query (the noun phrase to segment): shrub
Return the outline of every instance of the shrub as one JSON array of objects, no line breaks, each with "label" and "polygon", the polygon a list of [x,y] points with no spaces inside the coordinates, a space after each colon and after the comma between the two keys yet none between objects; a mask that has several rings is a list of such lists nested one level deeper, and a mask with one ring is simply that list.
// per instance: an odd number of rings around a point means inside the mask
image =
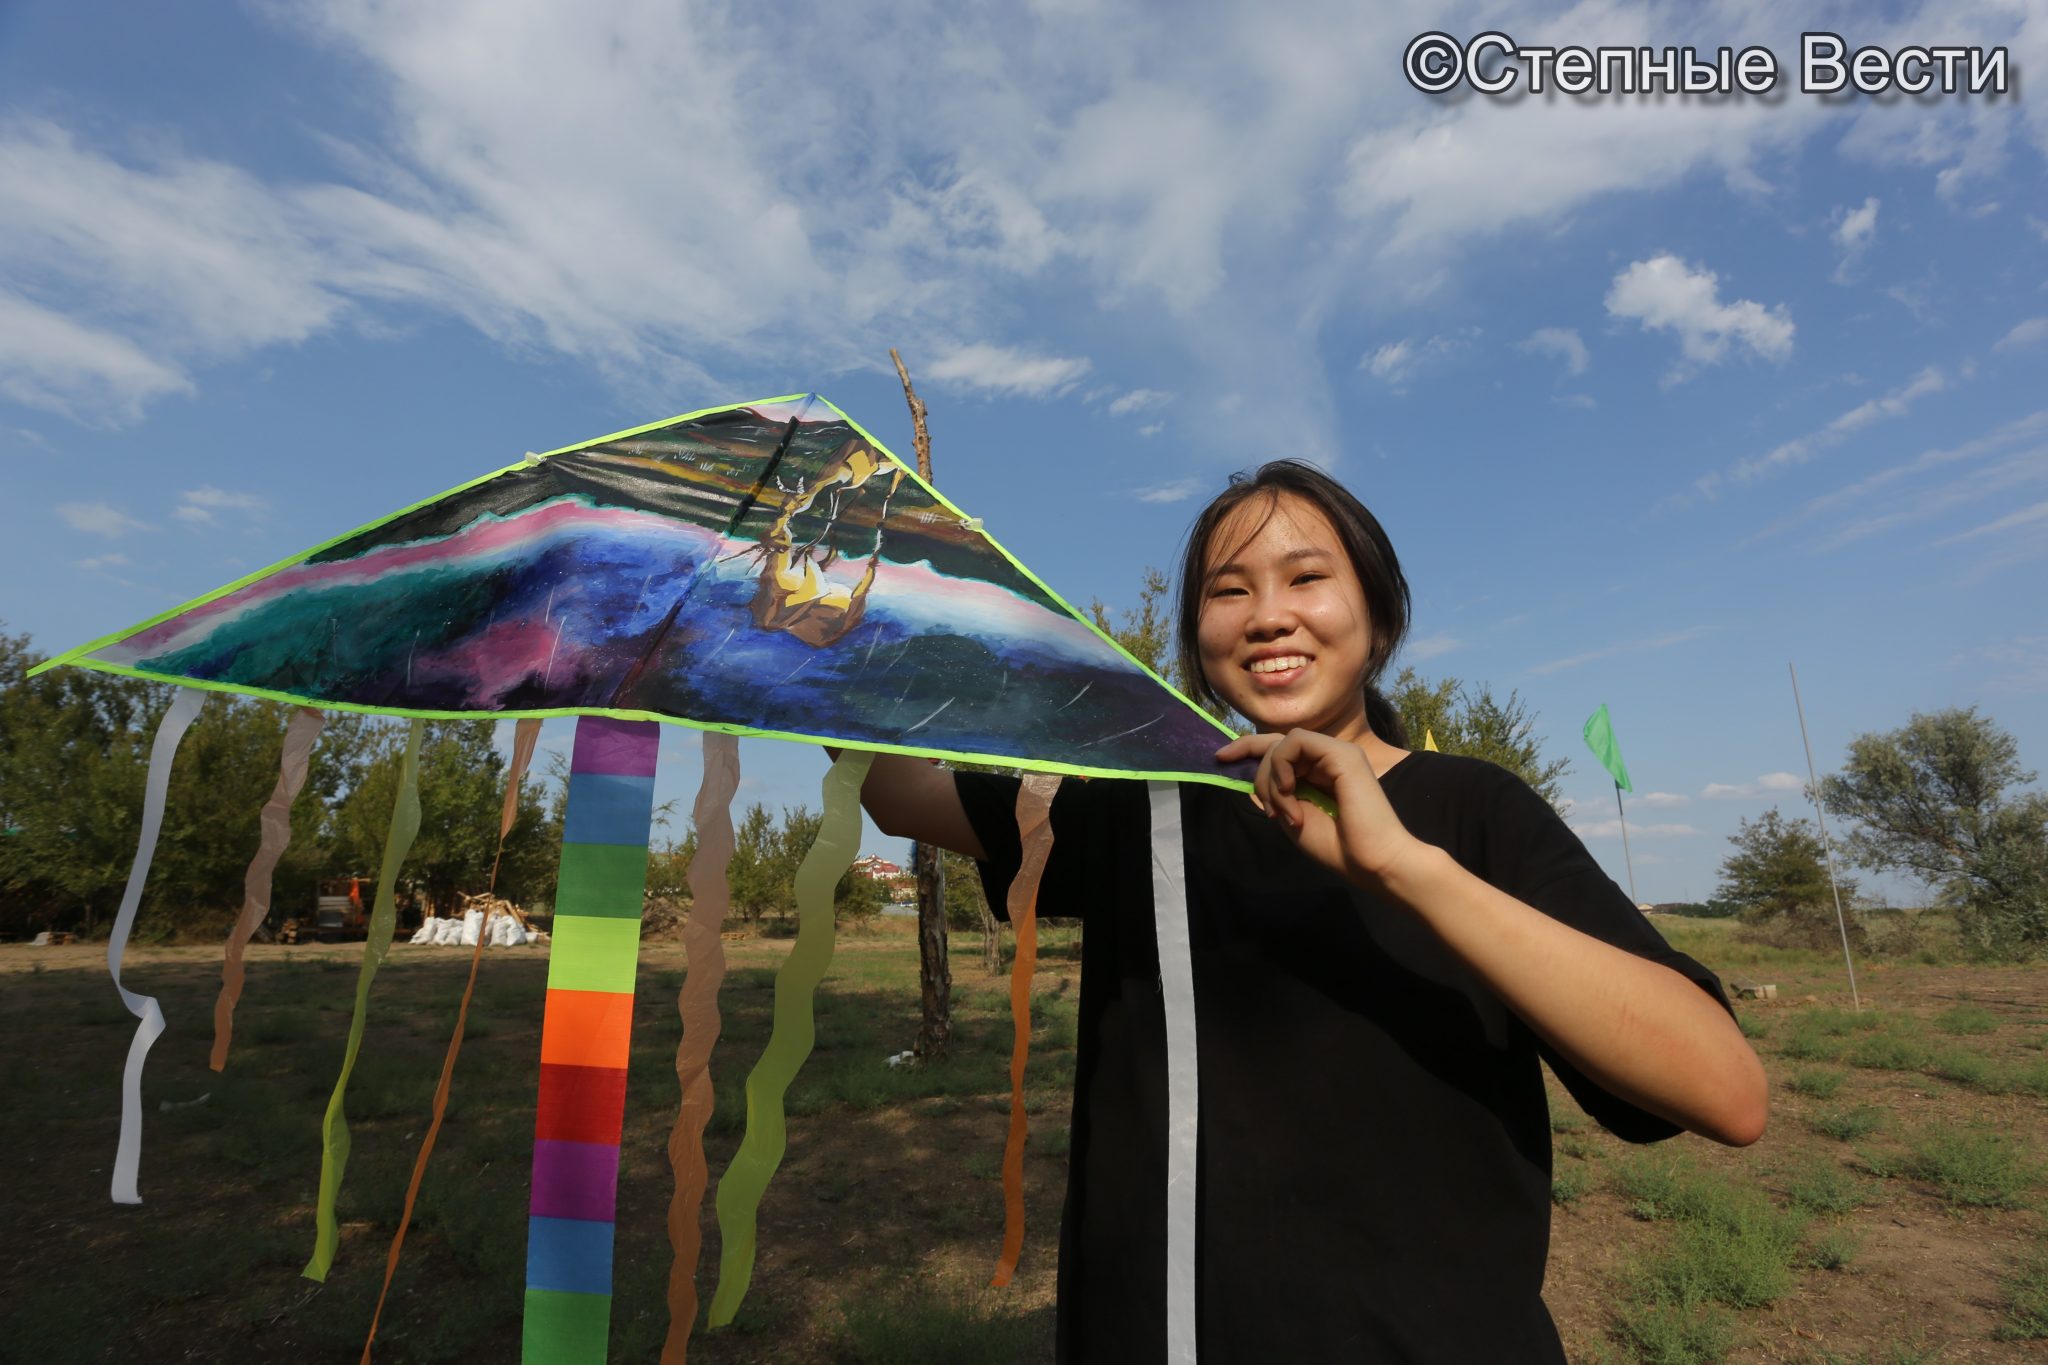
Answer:
[{"label": "shrub", "polygon": [[1936,1185],[1948,1202],[1972,1207],[2017,1208],[2025,1206],[2023,1195],[2035,1178],[2026,1154],[2013,1137],[1988,1129],[1935,1128],[1922,1133],[1911,1144],[1909,1172]]},{"label": "shrub", "polygon": [[1834,1070],[1808,1068],[1796,1073],[1787,1084],[1787,1088],[1801,1094],[1820,1099],[1831,1098],[1839,1089],[1845,1078],[1845,1073]]},{"label": "shrub", "polygon": [[1883,1117],[1880,1111],[1867,1105],[1853,1108],[1826,1110],[1814,1115],[1808,1122],[1815,1131],[1838,1141],[1853,1142],[1878,1130],[1882,1125]]}]

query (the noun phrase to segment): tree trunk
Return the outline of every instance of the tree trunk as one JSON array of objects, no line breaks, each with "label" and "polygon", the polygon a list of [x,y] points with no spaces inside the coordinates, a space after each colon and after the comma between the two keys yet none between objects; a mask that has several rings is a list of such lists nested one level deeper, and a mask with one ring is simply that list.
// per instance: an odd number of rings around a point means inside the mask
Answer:
[{"label": "tree trunk", "polygon": [[951,1035],[950,994],[951,983],[939,851],[936,847],[920,842],[914,846],[913,865],[917,884],[922,1021],[912,1052],[922,1062],[944,1056]]},{"label": "tree trunk", "polygon": [[991,908],[984,902],[979,906],[984,932],[984,969],[992,976],[1000,976],[1004,971],[1001,935],[1001,923],[994,915]]},{"label": "tree trunk", "polygon": [[[919,1062],[944,1056],[951,1036],[950,985],[947,934],[939,850],[920,842],[914,848],[913,859],[918,905],[922,1018],[913,1051]],[[916,394],[905,366],[895,347],[889,351],[902,384],[911,413],[918,474],[928,482],[931,476],[930,441],[926,424],[926,406]]]}]

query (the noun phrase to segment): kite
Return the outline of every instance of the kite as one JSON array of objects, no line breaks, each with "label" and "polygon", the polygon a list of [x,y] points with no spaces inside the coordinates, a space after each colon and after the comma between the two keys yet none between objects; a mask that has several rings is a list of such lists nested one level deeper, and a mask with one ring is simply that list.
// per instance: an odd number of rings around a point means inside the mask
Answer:
[{"label": "kite", "polygon": [[[794,395],[701,411],[522,459],[49,662],[179,685],[152,755],[145,829],[108,958],[115,979],[151,853],[175,744],[209,690],[298,704],[223,976],[213,1065],[225,1064],[244,946],[268,906],[270,870],[289,837],[288,811],[325,710],[411,718],[414,728],[361,966],[348,1053],[327,1110],[316,1249],[305,1273],[321,1279],[335,1253],[334,1202],[349,1152],[344,1097],[377,966],[390,945],[395,879],[417,824],[417,727],[427,719],[521,719],[514,791],[540,717],[577,716],[543,1026],[528,1252],[525,1359],[602,1361],[609,1318],[614,1197],[659,722],[706,731],[691,922],[677,1069],[683,1099],[669,1146],[678,1184],[671,1208],[670,1359],[681,1361],[697,1302],[694,1284],[721,956],[716,946],[737,765],[732,736],[792,739],[842,749],[826,779],[824,827],[798,878],[799,938],[777,980],[773,1035],[747,1082],[747,1132],[716,1193],[723,1253],[709,1324],[729,1322],[752,1274],[755,1208],[784,1151],[782,1095],[812,1046],[811,995],[832,957],[832,887],[858,850],[860,777],[876,752],[1026,769],[1018,813],[1027,857],[1009,906],[1018,930],[1005,1238],[995,1282],[1007,1282],[1022,1246],[1023,1091],[1036,885],[1052,835],[1046,815],[1060,776],[1141,778],[1153,783],[1155,871],[1169,1042],[1169,1311],[1192,1360],[1195,1053],[1184,900],[1174,782],[1249,787],[1250,764],[1218,765],[1213,753],[1232,734],[1116,645],[859,425],[817,395]],[[115,1200],[138,1203],[142,1059],[164,1024],[153,1000],[119,989],[140,1022],[126,1072]],[[433,1106],[437,1129],[462,1032],[461,1012]],[[430,1127],[406,1200],[409,1208],[434,1137]]]}]

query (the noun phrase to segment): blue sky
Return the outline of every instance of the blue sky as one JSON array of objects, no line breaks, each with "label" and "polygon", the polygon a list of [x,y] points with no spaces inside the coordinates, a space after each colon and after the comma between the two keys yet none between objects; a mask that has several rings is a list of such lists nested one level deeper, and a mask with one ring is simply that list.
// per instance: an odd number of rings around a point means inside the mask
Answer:
[{"label": "blue sky", "polygon": [[[1625,878],[1612,792],[1578,734],[1605,701],[1641,793],[1629,806],[1637,888],[1646,900],[1705,897],[1739,818],[1802,805],[1803,758],[1785,665],[1796,660],[1823,771],[1859,732],[1902,725],[1913,711],[1977,704],[2048,765],[2048,105],[2027,87],[2048,65],[2048,11],[2037,3],[1764,5],[1759,3],[1036,5],[389,4],[75,5],[0,3],[0,623],[56,653],[515,458],[704,405],[816,389],[908,456],[909,423],[886,350],[900,346],[932,408],[936,483],[1070,600],[1132,605],[1145,565],[1168,565],[1194,509],[1233,470],[1282,453],[1316,458],[1349,482],[1387,524],[1417,595],[1408,664],[1521,693],[1552,751],[1573,758],[1574,825],[1613,874]],[[1854,45],[1969,42],[2008,46],[2020,96],[1929,101],[1436,99],[1405,84],[1399,58],[1414,33],[1497,27],[1528,43],[1768,44],[1789,68],[1800,28],[1834,28]],[[798,746],[749,744],[742,800],[815,804],[822,758]],[[687,812],[697,742],[669,733],[662,793]]]}]

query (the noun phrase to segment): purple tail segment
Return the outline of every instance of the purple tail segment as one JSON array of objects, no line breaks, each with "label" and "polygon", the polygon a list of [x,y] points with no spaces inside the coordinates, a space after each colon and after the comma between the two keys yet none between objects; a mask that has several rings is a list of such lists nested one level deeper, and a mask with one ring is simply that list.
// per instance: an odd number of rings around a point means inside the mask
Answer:
[{"label": "purple tail segment", "polygon": [[524,1365],[586,1365],[606,1360],[611,1298],[615,1198],[642,898],[645,886],[659,725],[586,716],[578,721],[572,761],[543,1026],[540,1088],[531,1192],[523,1345]]}]

